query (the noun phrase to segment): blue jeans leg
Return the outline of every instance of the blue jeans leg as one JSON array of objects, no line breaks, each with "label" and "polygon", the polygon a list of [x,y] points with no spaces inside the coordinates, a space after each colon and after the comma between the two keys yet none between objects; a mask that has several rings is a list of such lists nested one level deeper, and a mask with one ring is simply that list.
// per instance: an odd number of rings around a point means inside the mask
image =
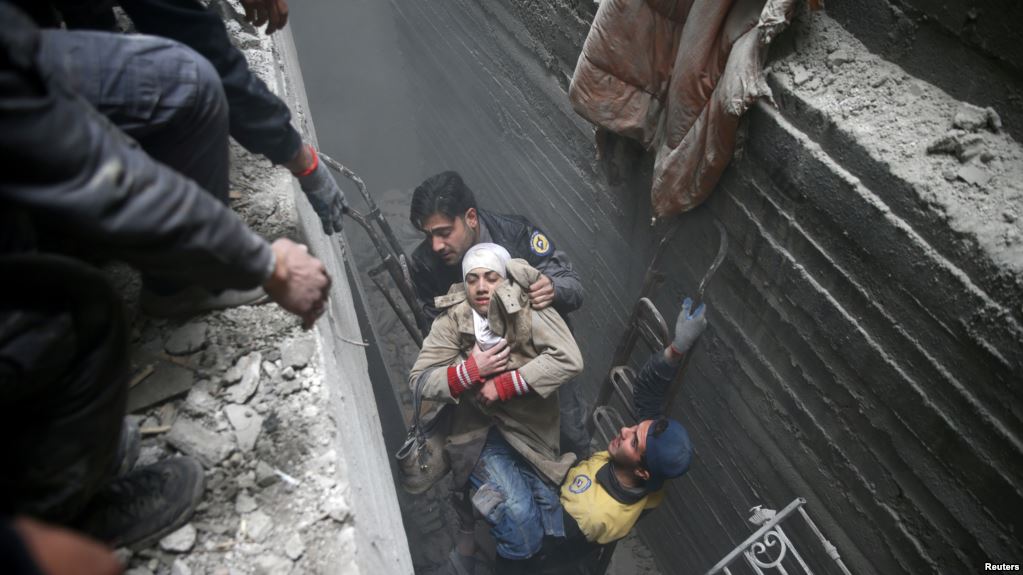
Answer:
[{"label": "blue jeans leg", "polygon": [[519,454],[512,449],[498,432],[492,430],[478,462],[470,478],[471,485],[477,490],[472,503],[491,526],[491,532],[495,539],[498,555],[508,559],[526,559],[539,552],[545,534],[563,534],[562,513],[556,492],[532,468]]}]

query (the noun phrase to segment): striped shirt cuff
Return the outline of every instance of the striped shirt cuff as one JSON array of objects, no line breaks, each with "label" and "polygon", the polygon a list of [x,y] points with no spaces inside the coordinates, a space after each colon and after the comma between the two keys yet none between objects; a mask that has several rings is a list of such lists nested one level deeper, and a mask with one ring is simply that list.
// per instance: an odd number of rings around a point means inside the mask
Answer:
[{"label": "striped shirt cuff", "polygon": [[525,380],[520,374],[517,369],[512,371],[503,373],[496,378],[495,381],[499,398],[504,402],[513,397],[525,395],[531,390]]},{"label": "striped shirt cuff", "polygon": [[474,357],[470,356],[467,360],[456,365],[448,367],[447,374],[448,386],[452,397],[456,398],[482,381]]}]

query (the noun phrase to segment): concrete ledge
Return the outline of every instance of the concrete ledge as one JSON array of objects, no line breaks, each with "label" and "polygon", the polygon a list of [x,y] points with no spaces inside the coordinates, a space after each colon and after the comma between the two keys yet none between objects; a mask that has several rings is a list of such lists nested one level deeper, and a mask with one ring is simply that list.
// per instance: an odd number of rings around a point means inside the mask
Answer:
[{"label": "concrete ledge", "polygon": [[[362,290],[351,280],[357,273],[350,273],[346,239],[340,233],[332,238],[323,235],[319,220],[295,183],[298,224],[313,253],[323,260],[334,281],[328,313],[317,323],[323,354],[325,379],[334,405],[332,411],[338,430],[338,453],[346,468],[346,475],[350,485],[349,501],[354,514],[356,553],[356,562],[361,573],[412,574],[413,569],[391,472],[391,454],[385,442],[358,315],[356,309]],[[282,61],[281,73],[287,87],[289,104],[305,137],[315,143],[316,139],[306,100],[301,73],[290,27],[275,35],[275,49]]]}]

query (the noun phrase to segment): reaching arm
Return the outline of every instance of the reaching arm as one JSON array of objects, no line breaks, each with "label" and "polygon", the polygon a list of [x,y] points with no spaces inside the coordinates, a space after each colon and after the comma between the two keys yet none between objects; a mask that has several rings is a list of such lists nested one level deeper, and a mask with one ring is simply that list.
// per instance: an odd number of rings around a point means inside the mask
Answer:
[{"label": "reaching arm", "polygon": [[677,374],[684,354],[690,351],[697,340],[706,328],[705,306],[702,304],[691,314],[692,300],[686,297],[676,323],[675,337],[671,344],[661,352],[655,352],[642,368],[638,377],[633,401],[635,410],[640,421],[658,418],[663,415],[665,394]]}]

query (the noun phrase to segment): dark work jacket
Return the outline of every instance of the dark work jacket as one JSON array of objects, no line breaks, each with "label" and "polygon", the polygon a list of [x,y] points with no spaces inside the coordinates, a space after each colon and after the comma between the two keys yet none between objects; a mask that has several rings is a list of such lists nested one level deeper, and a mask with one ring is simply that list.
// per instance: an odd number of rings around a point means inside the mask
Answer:
[{"label": "dark work jacket", "polygon": [[[526,260],[530,265],[551,278],[555,289],[553,306],[566,321],[568,314],[582,306],[584,291],[579,278],[566,254],[556,248],[552,240],[523,216],[496,214],[477,208],[481,227],[479,242],[495,243],[507,249],[512,257]],[[434,303],[434,298],[447,294],[451,285],[463,282],[460,263],[449,266],[431,249],[431,242],[427,238],[414,250],[411,257],[410,274],[415,285],[417,298],[423,308],[430,322],[440,314]],[[429,325],[419,326],[425,335],[429,330]]]},{"label": "dark work jacket", "polygon": [[4,157],[4,169],[0,176],[0,254],[30,251],[54,237],[75,242],[82,252],[124,260],[147,273],[212,289],[251,288],[260,285],[270,272],[272,253],[267,242],[250,230],[234,213],[191,180],[152,159],[140,147],[71,89],[58,72],[40,71],[36,58],[40,41],[37,27],[8,1],[0,0],[0,157]]}]

